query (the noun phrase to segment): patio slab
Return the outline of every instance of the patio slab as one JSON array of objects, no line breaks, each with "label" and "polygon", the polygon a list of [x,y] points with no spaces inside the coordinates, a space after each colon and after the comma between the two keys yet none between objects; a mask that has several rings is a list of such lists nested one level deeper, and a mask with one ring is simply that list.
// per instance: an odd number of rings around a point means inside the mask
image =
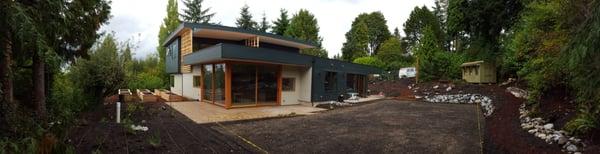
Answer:
[{"label": "patio slab", "polygon": [[325,109],[314,107],[309,106],[311,105],[296,105],[274,106],[255,107],[243,108],[226,109],[222,107],[202,102],[194,101],[187,101],[185,102],[165,102],[170,106],[197,123],[207,123],[244,120],[266,118],[271,117],[275,117],[292,114],[293,113],[297,115],[310,115],[316,112],[325,110]]}]

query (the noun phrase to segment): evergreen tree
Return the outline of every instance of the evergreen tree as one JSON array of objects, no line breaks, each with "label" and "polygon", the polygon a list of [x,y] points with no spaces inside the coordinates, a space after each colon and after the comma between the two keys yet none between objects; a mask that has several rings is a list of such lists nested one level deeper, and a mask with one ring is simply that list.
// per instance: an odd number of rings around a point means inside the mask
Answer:
[{"label": "evergreen tree", "polygon": [[376,57],[386,64],[386,69],[389,70],[396,70],[402,67],[410,66],[412,62],[412,58],[406,55],[406,51],[402,44],[400,39],[398,39],[395,37],[391,37],[383,43],[379,49],[378,53]]},{"label": "evergreen tree", "polygon": [[368,54],[368,43],[369,38],[368,29],[366,23],[365,23],[361,21],[354,26],[353,25],[350,31],[346,33],[347,42],[344,43],[342,49],[342,59],[348,61],[352,61],[357,58],[367,56]]},{"label": "evergreen tree", "polygon": [[294,14],[290,22],[290,26],[285,30],[284,36],[288,36],[302,40],[316,43],[317,48],[309,49],[305,49],[301,50],[301,53],[321,57],[327,58],[328,55],[326,50],[322,48],[322,39],[319,35],[319,27],[316,19],[312,13],[305,9],[301,9],[298,13]]},{"label": "evergreen tree", "polygon": [[280,13],[281,11],[280,16],[277,20],[273,22],[272,33],[279,35],[284,35],[285,32],[289,26],[290,22],[288,18],[288,11],[284,9],[282,9],[281,8]]},{"label": "evergreen tree", "polygon": [[250,30],[257,30],[257,23],[251,18],[253,18],[251,13],[249,11],[249,7],[248,5],[244,5],[241,9],[240,16],[241,17],[237,18],[236,23],[237,27],[240,28]]},{"label": "evergreen tree", "polygon": [[394,30],[394,31],[393,35],[396,39],[401,40],[401,35],[398,28],[396,27]]},{"label": "evergreen tree", "polygon": [[271,26],[268,22],[266,18],[266,14],[264,13],[263,12],[263,16],[260,24],[259,25],[258,30],[262,32],[267,32],[268,29],[272,27]]},{"label": "evergreen tree", "polygon": [[212,18],[215,14],[216,13],[210,13],[210,8],[202,9],[202,4],[204,0],[183,0],[183,4],[188,8],[184,9],[184,14],[181,14],[181,18],[186,22],[197,23],[210,23]]},{"label": "evergreen tree", "polygon": [[[352,24],[352,27],[350,31],[346,33],[346,41],[343,48],[349,49],[353,48],[352,46],[361,46],[352,43],[358,43],[363,41],[351,41],[351,39],[362,38],[366,39],[367,43],[367,47],[366,50],[368,55],[375,55],[380,45],[391,36],[391,35],[386,24],[386,20],[381,12],[373,12],[371,13],[363,13],[356,17]],[[353,36],[353,33],[351,32],[361,22],[367,27],[367,37],[363,37],[361,36],[357,37]],[[349,52],[346,50],[345,54]],[[350,56],[348,57],[354,57]],[[357,51],[359,50],[354,50]],[[362,53],[357,53],[360,54]]]},{"label": "evergreen tree", "polygon": [[[166,11],[167,11],[167,15],[163,20],[163,22],[160,27],[158,36],[159,44],[157,48],[158,53],[159,57],[159,65],[158,69],[162,71],[159,72],[163,72],[162,77],[163,81],[169,81],[168,79],[169,77],[165,70],[166,70],[165,62],[166,52],[166,48],[162,47],[162,45],[166,40],[169,34],[171,34],[177,27],[180,24],[179,15],[177,11],[178,6],[177,1],[178,0],[169,0],[168,3]],[[167,83],[164,83],[164,86],[167,87]]]},{"label": "evergreen tree", "polygon": [[405,38],[409,45],[408,49],[412,51],[416,48],[424,34],[424,28],[427,27],[433,28],[432,29],[437,41],[440,41],[436,44],[439,46],[444,46],[442,41],[444,37],[444,33],[441,29],[441,26],[438,19],[427,7],[423,6],[424,7],[415,7],[411,13],[408,20],[404,24],[404,31],[406,35]]}]

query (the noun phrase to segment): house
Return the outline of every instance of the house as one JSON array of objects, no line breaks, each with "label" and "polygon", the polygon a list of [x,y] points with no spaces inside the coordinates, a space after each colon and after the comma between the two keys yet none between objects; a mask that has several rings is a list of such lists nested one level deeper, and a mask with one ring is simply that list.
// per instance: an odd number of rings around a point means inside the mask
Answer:
[{"label": "house", "polygon": [[336,100],[339,95],[349,92],[356,92],[363,96],[367,95],[367,75],[380,72],[377,68],[364,65],[300,54],[301,49],[315,48],[315,44],[308,42],[273,34],[217,25],[190,23],[181,23],[174,32],[170,34],[162,46],[167,47],[166,60],[166,72],[170,74],[170,90],[174,93],[193,99],[222,106],[226,108],[254,106],[297,104],[301,102],[311,102]]},{"label": "house", "polygon": [[496,83],[496,68],[494,64],[488,62],[482,61],[473,61],[475,62],[470,62],[464,63],[461,65],[462,71],[462,76],[465,81],[471,83]]}]

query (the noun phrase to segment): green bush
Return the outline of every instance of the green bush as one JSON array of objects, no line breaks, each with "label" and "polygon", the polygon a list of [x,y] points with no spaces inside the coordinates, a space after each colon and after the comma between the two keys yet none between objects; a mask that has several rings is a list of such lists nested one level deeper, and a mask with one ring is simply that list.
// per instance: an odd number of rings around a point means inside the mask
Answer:
[{"label": "green bush", "polygon": [[380,60],[374,57],[361,57],[356,59],[352,62],[354,63],[366,65],[372,66],[380,68],[384,68],[385,64]]},{"label": "green bush", "polygon": [[51,88],[51,92],[49,97],[48,108],[50,114],[54,121],[59,121],[64,122],[71,121],[71,119],[75,118],[76,114],[86,108],[88,104],[88,99],[81,88],[75,86],[73,82],[64,74],[56,74],[54,78],[55,79]]},{"label": "green bush", "polygon": [[150,73],[143,72],[143,73],[138,74],[135,76],[128,79],[128,87],[126,88],[133,89],[159,89],[163,87],[164,83],[162,79],[157,75],[153,75]]}]

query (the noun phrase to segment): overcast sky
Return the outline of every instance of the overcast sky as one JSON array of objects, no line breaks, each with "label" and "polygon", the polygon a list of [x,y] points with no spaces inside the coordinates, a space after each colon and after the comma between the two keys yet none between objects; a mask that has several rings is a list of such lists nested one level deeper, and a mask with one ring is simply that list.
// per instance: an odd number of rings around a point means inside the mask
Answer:
[{"label": "overcast sky", "polygon": [[[342,45],[345,41],[345,34],[350,28],[352,22],[358,14],[365,12],[381,11],[387,20],[387,24],[391,33],[397,26],[402,33],[402,26],[415,6],[421,6],[425,5],[431,8],[434,4],[434,0],[204,0],[202,8],[210,7],[212,12],[216,13],[214,20],[226,26],[235,26],[235,20],[239,17],[240,9],[244,4],[250,5],[250,11],[253,15],[255,21],[260,21],[264,12],[267,16],[267,20],[272,21],[277,19],[281,8],[287,9],[290,17],[301,8],[307,9],[316,16],[320,29],[320,35],[324,38],[323,45],[329,53],[329,58],[341,52]],[[117,38],[121,41],[129,40],[137,44],[138,48],[134,53],[137,58],[145,57],[146,55],[155,53],[156,46],[158,45],[157,36],[162,19],[166,16],[166,10],[167,0],[113,0],[111,12],[112,16],[108,23],[102,27],[101,31],[114,32]],[[178,1],[180,13],[185,7],[181,0]]]}]

